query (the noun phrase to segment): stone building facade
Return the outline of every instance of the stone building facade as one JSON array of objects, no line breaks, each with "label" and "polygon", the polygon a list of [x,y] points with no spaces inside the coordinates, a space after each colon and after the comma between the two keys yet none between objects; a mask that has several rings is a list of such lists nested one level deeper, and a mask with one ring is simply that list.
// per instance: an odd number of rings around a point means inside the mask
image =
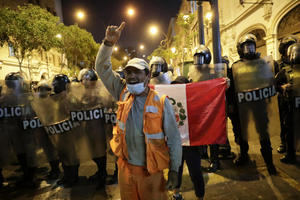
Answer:
[{"label": "stone building facade", "polygon": [[[259,0],[255,1],[251,0],[245,0],[243,5],[240,0],[219,0],[220,31],[221,41],[222,55],[230,57],[229,58],[232,63],[240,58],[239,57],[236,49],[236,45],[240,38],[247,33],[251,33],[255,34],[258,40],[257,45],[257,51],[261,53],[262,57],[271,56],[276,60],[280,59],[280,55],[278,51],[278,47],[281,39],[285,36],[292,34],[296,35],[300,38],[300,0]],[[212,15],[212,19],[208,19],[204,16],[210,11],[210,4],[207,2],[202,2],[203,9],[205,40],[206,45],[212,50],[212,39],[211,20],[213,20],[213,12]],[[183,0],[181,7],[180,12],[191,13],[195,13],[197,16],[197,6],[195,1],[191,1]],[[195,33],[193,45],[194,47],[198,45],[198,21],[196,17],[192,25],[191,32]],[[254,4],[246,4],[249,2],[257,2]]]},{"label": "stone building facade", "polygon": [[[47,52],[34,52],[32,57],[23,61],[21,70],[23,75],[26,80],[36,81],[40,81],[42,77],[49,77],[62,71],[60,64],[62,63],[66,63],[63,55],[53,49]],[[61,0],[0,0],[0,8],[7,7],[13,8],[26,3],[30,3],[41,6],[41,7],[46,9],[53,14],[60,17],[61,22],[63,21],[62,14],[61,4]],[[13,72],[19,72],[20,70],[18,62],[14,55],[14,51],[13,48],[6,45],[2,46],[4,47],[0,47],[0,80],[3,80],[8,73]]]}]

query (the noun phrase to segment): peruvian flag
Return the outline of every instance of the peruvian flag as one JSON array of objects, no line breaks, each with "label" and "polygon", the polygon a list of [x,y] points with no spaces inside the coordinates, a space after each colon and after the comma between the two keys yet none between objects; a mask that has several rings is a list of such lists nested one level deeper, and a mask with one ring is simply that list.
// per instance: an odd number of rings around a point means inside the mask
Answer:
[{"label": "peruvian flag", "polygon": [[225,99],[226,78],[218,78],[211,80],[193,83],[185,84],[161,85],[157,85],[151,86],[160,94],[166,94],[169,98],[170,102],[173,106],[182,141],[182,145],[187,146],[193,146],[213,144],[225,144],[227,139],[226,128]]}]

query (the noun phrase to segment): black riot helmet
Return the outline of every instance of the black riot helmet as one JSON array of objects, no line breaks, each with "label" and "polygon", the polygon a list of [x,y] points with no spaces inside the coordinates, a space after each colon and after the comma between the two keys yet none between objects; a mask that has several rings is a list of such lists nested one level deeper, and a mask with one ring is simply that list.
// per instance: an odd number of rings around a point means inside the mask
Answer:
[{"label": "black riot helmet", "polygon": [[66,90],[66,85],[71,82],[70,81],[67,75],[63,74],[57,74],[53,79],[52,84],[55,95],[56,94],[60,93]]},{"label": "black riot helmet", "polygon": [[23,80],[24,80],[20,73],[18,72],[12,72],[8,74],[7,74],[5,78],[5,83],[8,88],[13,89],[22,88],[23,84]]},{"label": "black riot helmet", "polygon": [[287,53],[289,60],[290,64],[300,64],[300,43],[295,43],[291,45],[290,45],[288,49]]},{"label": "black riot helmet", "polygon": [[83,80],[92,81],[96,81],[98,80],[98,76],[96,71],[94,69],[90,69],[84,68],[86,69],[82,69],[79,73],[78,78],[78,80],[82,82]]},{"label": "black riot helmet", "polygon": [[240,38],[240,39],[237,45],[237,50],[240,57],[240,58],[253,59],[257,57],[256,49],[256,45],[257,39],[255,35],[250,33]]},{"label": "black riot helmet", "polygon": [[150,64],[151,73],[152,71],[151,77],[156,77],[160,75],[160,73],[164,73],[168,71],[168,65],[166,61],[163,57],[161,57],[155,56],[151,58],[150,62],[149,66]]},{"label": "black riot helmet", "polygon": [[209,49],[204,45],[201,45],[195,49],[194,52],[194,65],[196,65],[209,64],[211,61],[211,53]]},{"label": "black riot helmet", "polygon": [[282,38],[279,45],[279,53],[281,54],[281,58],[283,62],[287,63],[289,62],[288,59],[289,59],[287,55],[287,51],[290,45],[291,45],[298,42],[298,38],[297,37],[293,35],[289,35],[289,36]]}]

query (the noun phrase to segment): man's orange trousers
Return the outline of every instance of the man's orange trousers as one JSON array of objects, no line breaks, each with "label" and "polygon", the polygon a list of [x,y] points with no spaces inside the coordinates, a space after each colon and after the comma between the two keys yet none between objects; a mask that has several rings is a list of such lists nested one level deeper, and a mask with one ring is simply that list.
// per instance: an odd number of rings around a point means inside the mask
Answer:
[{"label": "man's orange trousers", "polygon": [[141,166],[137,166],[129,164],[126,160],[119,158],[118,161],[118,167],[119,171],[118,178],[121,196],[121,200],[167,200],[167,190],[165,190],[165,180],[163,176],[163,171],[153,174],[149,174],[145,167]]}]

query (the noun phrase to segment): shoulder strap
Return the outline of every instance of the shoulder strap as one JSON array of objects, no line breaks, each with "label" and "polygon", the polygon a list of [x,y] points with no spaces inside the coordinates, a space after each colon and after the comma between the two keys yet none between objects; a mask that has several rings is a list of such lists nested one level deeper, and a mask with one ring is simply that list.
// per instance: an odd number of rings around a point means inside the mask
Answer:
[{"label": "shoulder strap", "polygon": [[[119,101],[124,101],[129,98],[130,94],[127,90],[126,87],[127,86],[125,86],[122,91],[119,98]],[[123,98],[124,95],[124,100]]]}]

